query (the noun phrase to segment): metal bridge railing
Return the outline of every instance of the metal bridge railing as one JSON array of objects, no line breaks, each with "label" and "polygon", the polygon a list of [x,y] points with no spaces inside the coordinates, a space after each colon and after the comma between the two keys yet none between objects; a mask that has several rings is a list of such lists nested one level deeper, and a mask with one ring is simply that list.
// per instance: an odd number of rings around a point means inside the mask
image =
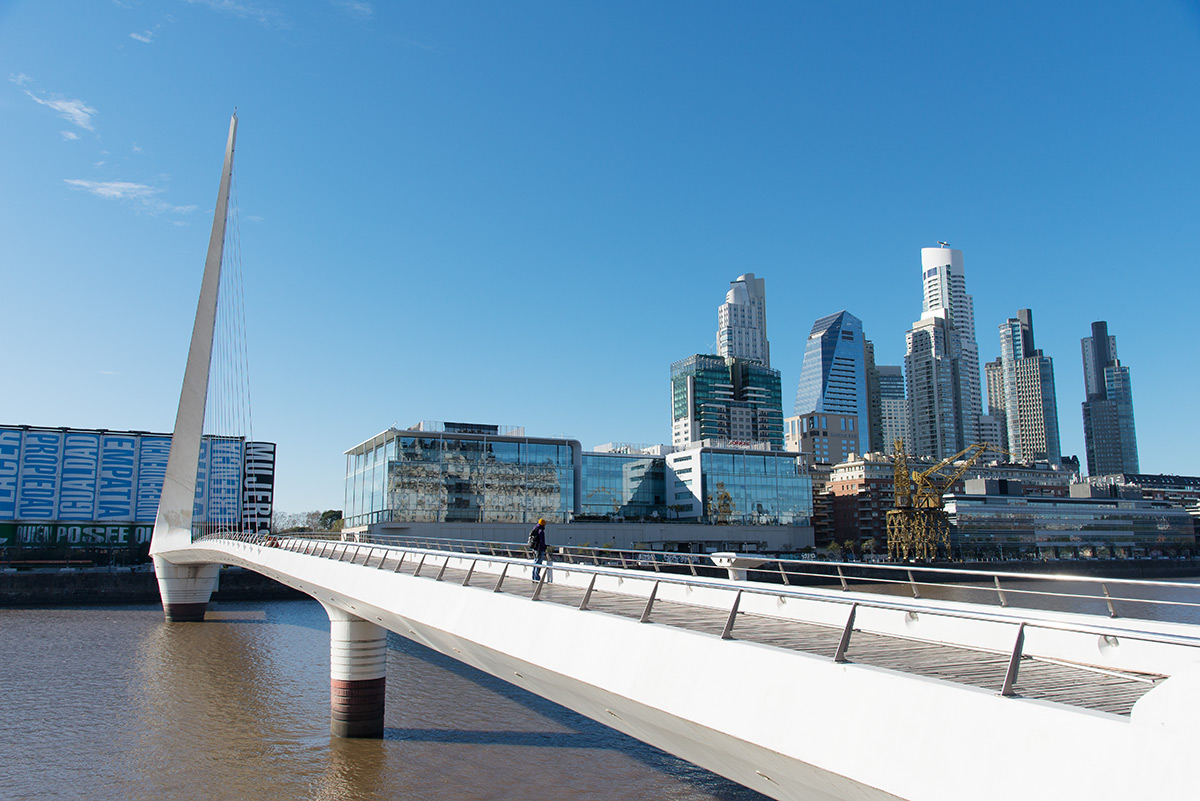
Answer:
[{"label": "metal bridge railing", "polygon": [[[762,559],[762,564],[745,568],[747,579],[764,583],[803,586],[827,585],[874,594],[948,598],[948,590],[957,599],[1003,607],[1106,613],[1110,616],[1146,619],[1147,613],[1167,611],[1182,622],[1200,622],[1200,583],[966,569],[931,565],[819,561],[754,554],[738,554],[747,559]],[[581,546],[551,546],[555,559],[570,565],[606,566],[666,573],[685,573],[695,576],[724,576],[726,570],[715,565],[710,555]],[[523,559],[530,555],[524,544],[490,541],[419,537],[401,535],[335,534],[327,532],[304,532],[285,536],[296,539],[366,543]],[[201,536],[196,541],[217,538],[266,544],[279,538],[249,533],[221,532]]]},{"label": "metal bridge railing", "polygon": [[[823,563],[822,568],[835,568],[835,573],[800,572],[808,564],[801,560],[773,559],[777,567],[756,569],[759,574],[778,576],[782,570],[784,580],[730,583],[717,577],[725,570],[701,563],[708,555],[668,554],[657,552],[571,547],[552,548],[553,559],[533,589],[531,600],[540,601],[550,568],[591,574],[577,609],[587,610],[600,576],[627,578],[630,569],[646,572],[645,581],[651,584],[638,620],[651,623],[661,585],[672,585],[719,590],[732,597],[721,639],[732,639],[744,596],[802,599],[847,608],[837,649],[830,656],[838,663],[845,660],[861,609],[880,609],[1017,627],[1001,694],[1011,696],[1024,652],[1027,630],[1037,629],[1088,635],[1115,643],[1123,639],[1200,649],[1200,636],[1023,616],[1003,600],[1013,589],[1005,590],[998,580],[1041,578],[1024,574],[989,572],[1004,611],[941,606],[889,597],[885,594],[865,598],[860,594],[843,598],[788,581],[786,577],[812,576],[847,587],[859,576],[847,576],[846,568],[863,566],[853,563]],[[489,563],[488,583],[493,592],[502,592],[513,564],[527,568],[533,563],[527,548],[516,544],[393,536],[354,536],[335,540],[325,536],[274,537],[226,532],[206,535],[199,540],[231,540],[257,546],[276,547],[303,554],[382,570],[392,559],[391,573],[410,567],[412,576],[443,581],[453,557],[467,566],[462,586],[470,586],[481,562]],[[944,587],[939,575],[979,577],[978,572],[918,566],[877,565],[872,567],[903,575],[889,582],[914,587],[913,598],[923,600],[916,587]],[[1111,595],[1108,586],[1171,586],[1197,591],[1198,585],[1181,582],[1151,582],[1136,580],[1102,580],[1052,575],[1048,580],[1101,583],[1107,602],[1143,600]],[[1027,591],[1070,598],[1093,598],[1085,593],[1046,591]],[[879,578],[862,579],[879,584]]]}]

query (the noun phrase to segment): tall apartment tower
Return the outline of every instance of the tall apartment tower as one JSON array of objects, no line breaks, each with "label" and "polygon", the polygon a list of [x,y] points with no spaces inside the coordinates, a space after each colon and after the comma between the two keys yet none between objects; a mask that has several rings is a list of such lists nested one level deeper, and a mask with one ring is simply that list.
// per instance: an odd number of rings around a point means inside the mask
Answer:
[{"label": "tall apartment tower", "polygon": [[[1047,459],[1052,465],[1061,463],[1061,453],[1052,360],[1035,347],[1031,309],[1023,309],[1000,326],[1002,395],[1007,448],[1016,460],[1027,462]],[[992,389],[991,382],[992,376],[989,364],[989,393]],[[993,402],[989,394],[989,409]]]},{"label": "tall apartment tower", "polygon": [[950,352],[950,330],[944,309],[924,314],[906,334],[905,374],[908,402],[908,436],[906,440],[906,453],[918,456],[931,456],[939,459],[954,455],[959,449],[960,432],[956,421],[960,419],[955,364]]},{"label": "tall apartment tower", "polygon": [[919,456],[947,457],[978,440],[978,428],[982,405],[979,364],[972,296],[966,292],[962,252],[948,247],[922,248],[923,316],[907,334],[906,371],[908,378],[910,412],[911,452]]},{"label": "tall apartment tower", "polygon": [[860,319],[844,310],[816,320],[807,340],[795,403],[795,415],[802,416],[815,412],[844,416],[845,433],[840,432],[843,417],[839,417],[839,440],[845,439],[845,453],[863,453],[869,446],[870,421],[866,363],[866,344]]},{"label": "tall apartment tower", "polygon": [[882,452],[889,455],[894,454],[896,439],[908,439],[908,423],[905,382],[902,367],[897,365],[879,365],[876,369],[878,376],[880,416],[879,414],[880,447],[872,446],[872,451]]},{"label": "tall apartment tower", "polygon": [[732,282],[726,296],[726,302],[718,308],[717,350],[720,356],[729,356],[770,366],[769,347],[766,325],[765,281],[748,272]]},{"label": "tall apartment tower", "polygon": [[672,412],[672,445],[679,447],[705,440],[740,443],[769,442],[772,449],[781,450],[784,445],[780,372],[753,361],[713,355],[698,354],[671,364]]},{"label": "tall apartment tower", "polygon": [[1092,323],[1092,336],[1081,339],[1087,400],[1082,404],[1088,472],[1092,476],[1119,473],[1140,473],[1135,430],[1132,393],[1129,369],[1121,364],[1118,358],[1115,337],[1108,334],[1105,320]]},{"label": "tall apartment tower", "polygon": [[[1003,364],[1001,358],[998,357],[984,365],[985,382],[987,393],[986,417],[989,418],[986,424],[989,430],[986,434],[981,429],[981,438],[1008,451],[1007,422]],[[985,425],[981,416],[981,428]]]},{"label": "tall apartment tower", "polygon": [[872,341],[864,339],[864,359],[865,369],[868,413],[867,436],[867,452],[885,452],[882,430],[882,420],[880,372],[875,362],[875,349]]}]

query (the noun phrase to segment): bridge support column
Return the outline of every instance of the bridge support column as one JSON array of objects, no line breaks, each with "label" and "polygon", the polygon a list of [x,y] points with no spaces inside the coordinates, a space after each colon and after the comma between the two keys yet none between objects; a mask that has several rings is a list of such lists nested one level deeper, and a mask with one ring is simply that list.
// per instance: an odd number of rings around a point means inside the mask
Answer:
[{"label": "bridge support column", "polygon": [[342,610],[326,605],[331,625],[331,735],[338,737],[361,738],[374,738],[383,736],[386,688],[386,629]]},{"label": "bridge support column", "polygon": [[217,586],[220,564],[175,565],[156,555],[153,560],[166,622],[198,622],[203,621],[211,595]]}]

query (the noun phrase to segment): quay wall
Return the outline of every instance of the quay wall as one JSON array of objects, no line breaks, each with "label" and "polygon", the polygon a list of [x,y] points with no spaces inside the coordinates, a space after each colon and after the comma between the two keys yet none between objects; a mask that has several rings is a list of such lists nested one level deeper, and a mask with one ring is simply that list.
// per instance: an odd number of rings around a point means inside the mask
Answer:
[{"label": "quay wall", "polygon": [[[91,570],[64,569],[0,572],[0,608],[142,603],[158,603],[161,598],[153,569],[114,572]],[[303,599],[309,596],[253,571],[237,568],[227,568],[220,571],[219,586],[212,598],[213,602]]]}]

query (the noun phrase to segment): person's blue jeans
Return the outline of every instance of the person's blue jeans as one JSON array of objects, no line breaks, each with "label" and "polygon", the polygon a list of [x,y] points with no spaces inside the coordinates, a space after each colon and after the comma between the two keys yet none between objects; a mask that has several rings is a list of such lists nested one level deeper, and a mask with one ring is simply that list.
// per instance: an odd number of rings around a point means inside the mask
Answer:
[{"label": "person's blue jeans", "polygon": [[545,561],[547,554],[547,550],[545,548],[536,550],[536,557],[534,561],[534,567],[532,573],[532,579],[535,583],[540,580],[541,573],[541,569],[539,566]]}]

